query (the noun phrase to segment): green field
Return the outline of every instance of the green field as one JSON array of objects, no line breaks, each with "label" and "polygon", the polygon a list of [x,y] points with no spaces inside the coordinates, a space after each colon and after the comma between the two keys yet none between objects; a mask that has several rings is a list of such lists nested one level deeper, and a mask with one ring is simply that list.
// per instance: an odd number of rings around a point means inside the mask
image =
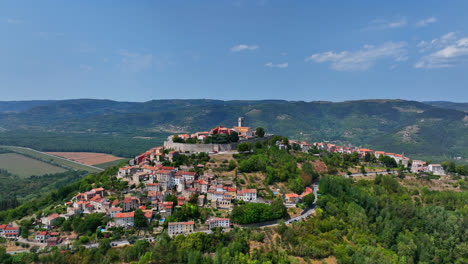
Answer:
[{"label": "green field", "polygon": [[123,162],[124,161],[128,161],[128,159],[120,159],[118,160],[117,160],[109,162],[98,164],[94,165],[94,166],[104,169],[111,167],[116,166]]},{"label": "green field", "polygon": [[6,153],[4,154],[0,154],[0,168],[8,171],[9,172],[22,178],[25,178],[34,175],[40,176],[46,174],[65,172],[66,170],[63,168],[56,166],[34,159],[15,153]]},{"label": "green field", "polygon": [[0,148],[7,149],[19,154],[22,154],[44,161],[42,162],[49,163],[52,167],[55,163],[59,167],[65,168],[73,170],[80,170],[87,171],[92,173],[102,171],[102,169],[95,167],[82,164],[76,163],[72,161],[68,160],[31,149],[27,148],[12,146],[0,146]]}]

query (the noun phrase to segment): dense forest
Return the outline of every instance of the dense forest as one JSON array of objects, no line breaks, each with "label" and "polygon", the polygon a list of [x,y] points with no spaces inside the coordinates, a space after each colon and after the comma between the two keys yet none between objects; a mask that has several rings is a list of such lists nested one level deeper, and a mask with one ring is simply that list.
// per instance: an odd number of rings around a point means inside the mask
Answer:
[{"label": "dense forest", "polygon": [[163,134],[157,133],[151,134],[152,138],[135,138],[131,136],[108,135],[89,133],[78,133],[74,134],[55,132],[37,132],[19,130],[10,132],[0,132],[0,145],[6,145],[28,147],[45,152],[89,152],[108,153],[118,157],[122,157],[131,158],[155,146],[161,145],[167,134]]}]

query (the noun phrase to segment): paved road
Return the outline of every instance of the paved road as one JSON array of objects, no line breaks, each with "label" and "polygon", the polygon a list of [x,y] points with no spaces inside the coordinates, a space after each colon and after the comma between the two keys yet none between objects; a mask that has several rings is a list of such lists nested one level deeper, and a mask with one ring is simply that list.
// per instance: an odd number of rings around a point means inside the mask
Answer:
[{"label": "paved road", "polygon": [[5,252],[9,254],[12,255],[26,252],[29,252],[29,249],[23,249],[25,250],[10,251]]},{"label": "paved road", "polygon": [[[119,240],[115,241],[111,241],[111,246],[115,247],[119,246],[128,245],[131,243],[127,240]],[[99,243],[91,243],[93,244],[87,244],[83,246],[86,248],[97,248],[99,245]],[[141,239],[143,238],[138,238]]]}]

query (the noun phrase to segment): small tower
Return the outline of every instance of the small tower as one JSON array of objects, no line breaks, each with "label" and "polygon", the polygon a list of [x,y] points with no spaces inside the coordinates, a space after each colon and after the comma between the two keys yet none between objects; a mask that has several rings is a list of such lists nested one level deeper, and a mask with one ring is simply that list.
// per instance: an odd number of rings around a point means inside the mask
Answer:
[{"label": "small tower", "polygon": [[238,120],[238,127],[243,127],[244,125],[244,118],[243,117],[239,117]]}]

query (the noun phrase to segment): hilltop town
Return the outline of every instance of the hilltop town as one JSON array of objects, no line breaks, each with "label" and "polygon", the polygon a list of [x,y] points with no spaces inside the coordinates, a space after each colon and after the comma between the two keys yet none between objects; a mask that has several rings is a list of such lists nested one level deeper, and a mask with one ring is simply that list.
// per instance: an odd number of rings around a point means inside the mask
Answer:
[{"label": "hilltop town", "polygon": [[[265,183],[265,189],[251,182],[248,186],[243,179],[239,180],[237,175],[246,175],[233,159],[229,162],[225,159],[220,166],[233,173],[231,178],[221,175],[208,164],[218,157],[248,155],[255,148],[273,148],[281,152],[302,153],[315,157],[325,154],[329,156],[338,155],[372,163],[381,162],[391,168],[401,167],[412,173],[429,173],[442,176],[445,172],[440,164],[427,164],[423,161],[413,160],[401,154],[390,153],[351,146],[338,146],[334,144],[321,142],[307,143],[265,133],[263,128],[252,129],[243,125],[243,118],[239,118],[237,127],[229,128],[219,126],[207,131],[190,134],[179,134],[168,137],[163,146],[157,146],[137,156],[121,167],[111,177],[120,188],[106,188],[90,185],[67,201],[41,216],[37,216],[29,225],[30,230],[23,230],[16,224],[0,225],[0,236],[18,240],[22,243],[41,247],[62,244],[70,246],[78,240],[76,233],[60,232],[67,220],[86,215],[98,214],[106,217],[105,224],[96,227],[100,233],[125,233],[125,230],[138,230],[149,227],[153,230],[154,234],[165,232],[170,236],[185,235],[196,232],[211,233],[214,227],[226,231],[235,226],[240,227],[244,224],[255,224],[260,227],[275,225],[278,219],[284,219],[288,223],[295,222],[314,215],[318,188],[316,180],[309,182],[299,193],[288,187],[276,188]],[[264,218],[251,220],[240,220],[239,209],[250,207],[258,212],[275,207],[277,211]],[[116,246],[130,243],[127,235],[127,240],[116,240],[111,245]],[[141,236],[139,230],[135,237],[153,240],[151,233]],[[344,177],[353,177],[354,174],[348,172]],[[379,173],[391,173],[388,169]],[[79,242],[86,244],[86,239]]]}]

